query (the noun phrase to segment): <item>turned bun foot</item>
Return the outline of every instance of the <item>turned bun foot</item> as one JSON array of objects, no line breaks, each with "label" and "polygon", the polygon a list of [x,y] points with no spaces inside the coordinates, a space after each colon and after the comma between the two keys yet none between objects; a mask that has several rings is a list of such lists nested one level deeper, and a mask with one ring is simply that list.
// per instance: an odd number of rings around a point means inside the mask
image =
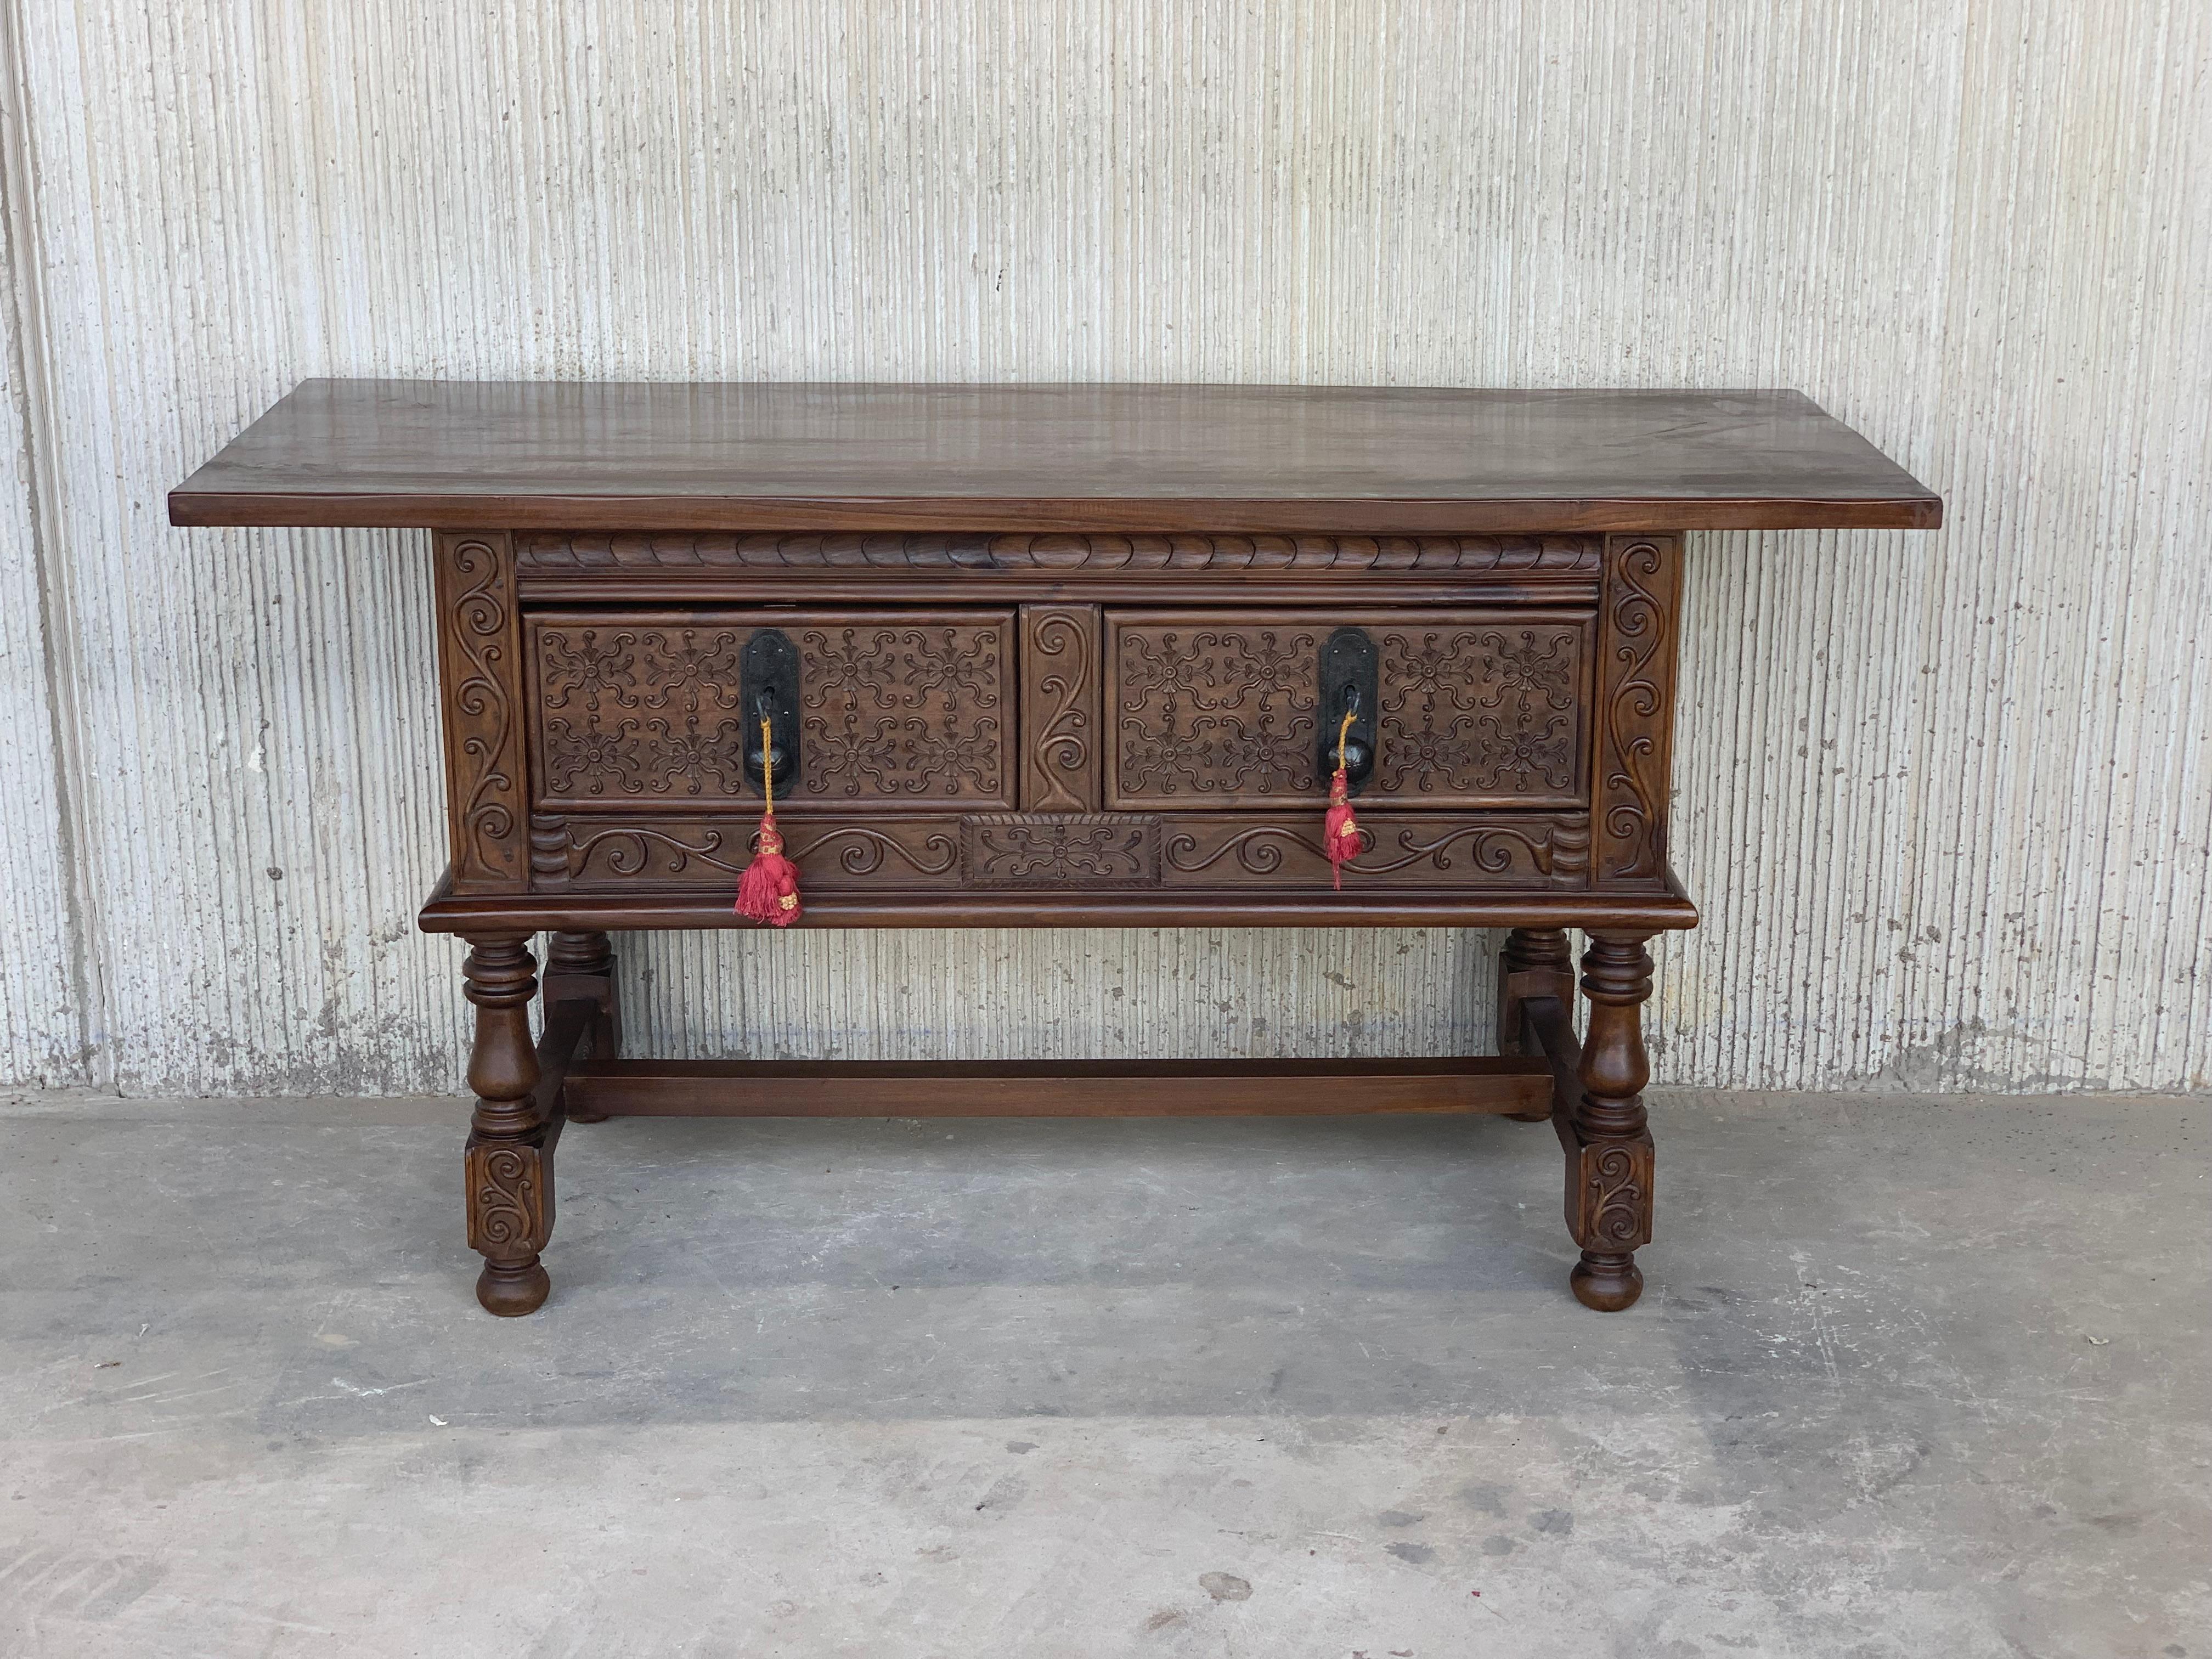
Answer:
[{"label": "turned bun foot", "polygon": [[566,1114],[567,1121],[572,1123],[600,1123],[608,1121],[608,1115],[571,1109]]},{"label": "turned bun foot", "polygon": [[1632,1254],[1600,1254],[1586,1250],[1571,1273],[1571,1286],[1577,1298],[1588,1308],[1602,1312],[1620,1311],[1632,1306],[1640,1297],[1644,1281]]},{"label": "turned bun foot", "polygon": [[477,1284],[477,1297],[488,1312],[504,1317],[519,1317],[532,1313],[544,1303],[550,1291],[550,1276],[539,1260],[534,1256],[526,1264],[486,1263]]}]

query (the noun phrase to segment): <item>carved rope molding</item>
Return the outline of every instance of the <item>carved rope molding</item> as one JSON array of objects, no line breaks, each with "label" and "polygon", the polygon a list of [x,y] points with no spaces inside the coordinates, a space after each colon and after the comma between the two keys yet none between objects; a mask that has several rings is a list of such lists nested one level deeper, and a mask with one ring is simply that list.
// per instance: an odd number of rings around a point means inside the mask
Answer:
[{"label": "carved rope molding", "polygon": [[520,719],[520,646],[508,553],[503,539],[447,536],[437,539],[443,663],[454,742],[448,761],[455,884],[463,890],[518,886],[525,875],[523,763]]},{"label": "carved rope molding", "polygon": [[969,570],[1017,572],[1103,571],[1300,571],[1480,574],[1543,577],[1592,577],[1601,570],[1601,538],[1573,536],[1369,537],[1232,535],[1087,536],[1069,534],[882,533],[524,534],[517,538],[518,568],[540,575],[605,571],[704,572],[744,569]]}]

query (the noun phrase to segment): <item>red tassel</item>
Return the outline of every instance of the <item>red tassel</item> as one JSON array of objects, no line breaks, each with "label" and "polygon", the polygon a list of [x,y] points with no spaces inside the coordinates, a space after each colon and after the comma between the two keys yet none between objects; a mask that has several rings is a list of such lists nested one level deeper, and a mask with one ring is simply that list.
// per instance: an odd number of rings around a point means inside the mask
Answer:
[{"label": "red tassel", "polygon": [[1360,835],[1348,795],[1348,781],[1346,770],[1340,766],[1330,783],[1330,804],[1325,817],[1322,846],[1332,866],[1334,888],[1341,890],[1341,866],[1357,857],[1362,849]]},{"label": "red tassel", "polygon": [[783,854],[783,845],[771,811],[764,813],[759,825],[757,854],[743,872],[735,904],[736,913],[754,921],[786,927],[799,918],[801,910],[796,868]]},{"label": "red tassel", "polygon": [[1334,886],[1341,890],[1341,866],[1358,856],[1362,849],[1361,838],[1349,797],[1348,775],[1345,761],[1345,744],[1356,712],[1346,712],[1340,729],[1339,763],[1329,784],[1329,804],[1324,820],[1323,849],[1331,864]]},{"label": "red tassel", "polygon": [[742,874],[734,908],[738,915],[780,927],[790,926],[801,914],[796,866],[784,855],[784,844],[775,824],[773,800],[773,763],[768,759],[770,750],[770,722],[763,719],[764,811],[758,827],[756,854]]}]

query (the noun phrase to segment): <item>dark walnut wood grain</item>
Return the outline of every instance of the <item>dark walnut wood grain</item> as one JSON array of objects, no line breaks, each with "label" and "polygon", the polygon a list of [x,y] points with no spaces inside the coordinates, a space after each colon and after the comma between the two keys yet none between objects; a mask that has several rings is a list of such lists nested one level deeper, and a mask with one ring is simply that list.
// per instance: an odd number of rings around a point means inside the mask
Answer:
[{"label": "dark walnut wood grain", "polygon": [[[1340,927],[1352,926],[1533,928],[1583,927],[1595,914],[1653,933],[1695,927],[1699,912],[1677,885],[1649,892],[1516,881],[1407,888],[1381,883],[1354,891],[1348,877],[1346,890],[1255,879],[1234,888],[1211,882],[1094,893],[1075,885],[1012,892],[939,882],[929,887],[817,884],[809,890],[803,927]],[[416,915],[423,931],[461,934],[501,927],[610,932],[732,927],[733,889],[654,885],[605,891],[549,887],[519,895],[459,895],[441,882]],[[945,822],[951,870],[957,870],[957,821]]]},{"label": "dark walnut wood grain", "polygon": [[1938,498],[1799,392],[1776,391],[1521,391],[1352,387],[578,384],[313,380],[302,385],[170,495],[173,523],[397,526],[571,531],[668,529],[1450,534],[1822,526],[1931,527],[1941,520]]},{"label": "dark walnut wood grain", "polygon": [[570,1116],[580,1121],[628,1115],[937,1117],[945,1116],[1340,1115],[1387,1113],[1492,1113],[1517,1116],[1541,1108],[1553,1086],[1544,1064],[1491,1056],[1298,1061],[1194,1060],[977,1062],[643,1061],[586,1065],[569,1073],[564,1092]]},{"label": "dark walnut wood grain", "polygon": [[[1655,1153],[1644,1102],[1651,939],[1698,919],[1667,859],[1684,532],[1708,529],[1933,526],[1939,501],[1798,393],[1151,386],[587,386],[310,381],[289,396],[170,496],[176,524],[420,525],[434,535],[451,860],[419,922],[469,942],[463,985],[475,1017],[465,1206],[485,1308],[517,1316],[545,1302],[556,1144],[565,1125],[651,1114],[935,1115],[1479,1111],[1553,1122],[1563,1153],[1572,1293],[1601,1311],[1634,1304],[1653,1224]],[[1302,1061],[680,1062],[625,1057],[612,931],[742,926],[732,902],[757,832],[747,648],[759,673],[793,672],[777,740],[797,742],[776,804],[811,927],[1501,927],[1497,1058]],[[1347,684],[1372,703],[1374,763],[1356,803],[1360,848],[1335,884],[1322,842],[1325,735]],[[539,1039],[530,1041],[538,933],[549,933]],[[1577,976],[1567,929],[1589,940]]]}]

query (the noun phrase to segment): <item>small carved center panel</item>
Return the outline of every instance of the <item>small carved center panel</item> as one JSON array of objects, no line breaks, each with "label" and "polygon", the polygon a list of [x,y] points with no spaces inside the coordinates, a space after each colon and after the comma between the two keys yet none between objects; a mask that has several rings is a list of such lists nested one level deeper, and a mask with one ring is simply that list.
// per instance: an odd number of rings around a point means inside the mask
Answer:
[{"label": "small carved center panel", "polygon": [[713,612],[672,615],[538,613],[529,619],[538,729],[536,796],[538,805],[571,809],[659,805],[705,807],[760,796],[742,768],[751,716],[744,706],[740,657],[757,629],[781,629],[796,647],[800,666],[797,776],[777,787],[778,804],[849,811],[941,805],[959,810],[1012,805],[1012,612]]},{"label": "small carved center panel", "polygon": [[1378,649],[1380,702],[1376,763],[1361,806],[1579,805],[1587,802],[1587,722],[1593,617],[1559,612],[1399,610],[1384,611],[1109,613],[1109,727],[1114,733],[1108,805],[1118,808],[1258,808],[1294,799],[1323,799],[1328,781],[1320,766],[1319,652],[1332,629],[1348,625],[1367,630]]}]

